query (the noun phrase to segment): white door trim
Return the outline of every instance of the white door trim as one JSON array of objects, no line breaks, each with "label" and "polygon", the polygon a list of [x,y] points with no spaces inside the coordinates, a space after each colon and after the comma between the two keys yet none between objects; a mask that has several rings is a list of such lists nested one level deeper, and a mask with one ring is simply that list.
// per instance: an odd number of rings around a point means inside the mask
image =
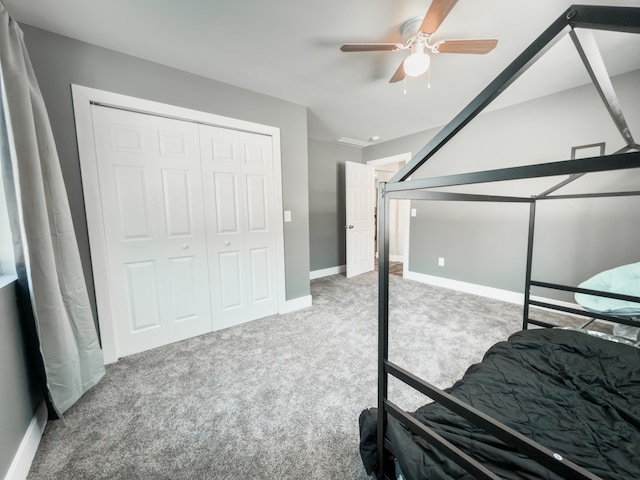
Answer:
[{"label": "white door trim", "polygon": [[139,112],[271,136],[273,149],[276,237],[278,307],[279,311],[286,309],[283,226],[283,217],[280,132],[279,128],[180,107],[76,85],[72,85],[72,95],[87,220],[100,332],[105,363],[113,363],[119,358],[115,338],[115,333],[111,305],[111,290],[108,277],[108,264],[98,179],[91,110],[91,104],[97,104]]},{"label": "white door trim", "polygon": [[[403,258],[403,276],[406,276],[408,271],[410,227],[410,202],[407,201],[401,213],[405,217],[404,228],[405,228],[404,235]],[[372,160],[366,163],[373,166],[378,166],[396,163],[404,161],[406,165],[411,160],[412,156],[412,152],[406,152],[404,153]],[[376,230],[377,228],[377,222],[376,224]]]}]

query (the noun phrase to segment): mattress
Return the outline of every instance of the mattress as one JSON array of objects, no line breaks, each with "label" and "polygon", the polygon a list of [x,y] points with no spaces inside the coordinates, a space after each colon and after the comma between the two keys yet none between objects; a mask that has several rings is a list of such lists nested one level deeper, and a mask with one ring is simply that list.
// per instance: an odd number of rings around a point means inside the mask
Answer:
[{"label": "mattress", "polygon": [[[536,329],[519,332],[490,348],[481,362],[470,367],[462,379],[446,391],[476,408],[604,479],[620,480],[640,477],[640,349],[629,344],[612,342],[606,339],[571,330],[555,329]],[[559,479],[556,475],[440,405],[431,402],[411,414],[504,479]],[[399,466],[407,480],[428,479],[470,479],[474,478],[389,416],[387,437],[394,447]],[[371,452],[375,453],[375,437],[361,427],[361,452]],[[371,466],[373,458],[362,456],[365,464]]]}]

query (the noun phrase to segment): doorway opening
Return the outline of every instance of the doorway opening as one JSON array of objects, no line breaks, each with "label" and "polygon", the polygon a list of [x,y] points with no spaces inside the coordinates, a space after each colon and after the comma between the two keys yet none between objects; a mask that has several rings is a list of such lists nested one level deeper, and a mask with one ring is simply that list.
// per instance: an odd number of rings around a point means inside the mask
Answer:
[{"label": "doorway opening", "polygon": [[[390,263],[389,268],[392,275],[404,276],[408,268],[409,233],[410,221],[410,200],[396,200],[391,202],[390,212]],[[377,198],[378,186],[380,182],[385,182],[391,179],[399,169],[403,167],[411,158],[411,151],[401,154],[369,161],[366,164],[373,166],[375,170],[374,178],[376,195],[375,214],[375,229],[374,250],[376,261],[378,257],[377,240]],[[377,271],[378,262],[374,262]]]}]

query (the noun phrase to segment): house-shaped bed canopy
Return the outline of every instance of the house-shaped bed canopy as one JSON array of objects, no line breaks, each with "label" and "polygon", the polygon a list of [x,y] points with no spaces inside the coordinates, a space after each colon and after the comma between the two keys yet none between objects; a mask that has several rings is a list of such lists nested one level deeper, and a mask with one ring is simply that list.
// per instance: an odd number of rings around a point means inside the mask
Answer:
[{"label": "house-shaped bed canopy", "polygon": [[[541,202],[582,198],[629,197],[640,195],[639,187],[614,191],[577,192],[566,188],[586,175],[602,172],[629,171],[636,180],[640,166],[640,146],[629,126],[593,32],[604,31],[640,34],[640,8],[574,5],[568,9],[447,125],[437,134],[389,182],[380,185],[378,201],[379,297],[378,425],[377,436],[378,474],[383,475],[388,468],[385,451],[393,450],[386,437],[387,415],[391,415],[417,436],[438,448],[477,478],[500,478],[483,466],[480,462],[461,451],[388,400],[388,378],[390,374],[416,389],[525,454],[562,478],[600,478],[456,399],[389,361],[389,209],[391,200],[402,199],[448,202],[452,201],[529,204],[529,222],[524,303],[523,330],[531,324],[551,328],[550,323],[530,318],[530,304],[635,326],[639,323],[632,318],[584,311],[531,299],[530,290],[534,287],[586,294],[640,303],[640,297],[592,290],[531,279],[536,206]],[[420,175],[421,169],[427,163],[501,94],[549,50],[567,35],[575,48],[609,117],[622,140],[622,146],[612,153],[582,158],[576,158],[463,173],[457,172],[437,177]],[[533,194],[519,195],[516,189],[477,189],[477,185],[502,185],[507,183],[551,177],[551,183]],[[638,185],[637,181],[631,180],[631,185]],[[629,52],[637,57],[640,52]]]}]

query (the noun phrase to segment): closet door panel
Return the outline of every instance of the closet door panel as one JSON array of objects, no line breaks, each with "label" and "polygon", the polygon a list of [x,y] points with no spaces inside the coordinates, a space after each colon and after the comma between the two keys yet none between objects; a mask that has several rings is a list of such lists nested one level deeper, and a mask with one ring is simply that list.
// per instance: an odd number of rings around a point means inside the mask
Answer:
[{"label": "closet door panel", "polygon": [[197,124],[154,116],[150,118],[154,139],[154,165],[158,169],[161,180],[161,191],[156,199],[162,224],[162,255],[166,266],[165,285],[168,306],[167,319],[170,341],[176,341],[212,331],[211,306],[209,299],[209,275],[206,261],[207,252],[201,171],[200,147]]},{"label": "closet door panel", "polygon": [[194,236],[192,221],[193,223],[193,218],[191,202],[191,179],[189,173],[183,170],[177,170],[163,169],[162,174],[162,182],[164,201],[164,213],[167,237],[175,237]]},{"label": "closet door panel", "polygon": [[100,106],[92,106],[94,133],[111,294],[118,354],[122,356],[142,351],[212,330],[208,295],[208,273],[206,265],[206,248],[197,125],[189,123]]},{"label": "closet door panel", "polygon": [[148,199],[148,170],[143,167],[134,167],[115,165],[113,169],[113,180],[115,187],[121,238],[124,242],[128,240],[151,239]]},{"label": "closet door panel", "polygon": [[260,232],[266,232],[269,230],[268,219],[268,203],[267,180],[264,175],[246,175],[247,191],[247,205],[248,223],[247,227],[249,232],[253,233]]},{"label": "closet door panel", "polygon": [[243,305],[245,300],[243,276],[244,258],[244,242],[243,213],[245,209],[243,185],[240,177],[242,173],[236,131],[199,125],[207,238],[207,246],[211,281],[210,292],[213,326],[214,330],[228,327],[245,321]]},{"label": "closet door panel", "polygon": [[[237,164],[236,148],[235,135],[228,135],[221,133],[224,129],[217,129],[216,136],[211,136],[207,137],[211,153],[210,160],[214,162],[221,162],[224,164]],[[224,165],[219,165],[218,168],[225,169]],[[212,131],[207,127],[205,127],[210,132]]]},{"label": "closet door panel", "polygon": [[[111,150],[119,153],[120,161],[127,163],[127,158],[126,154],[131,154],[132,163],[137,163],[137,160],[144,160],[146,153],[146,147],[149,143],[148,132],[146,128],[146,122],[142,121],[136,122],[130,122],[132,116],[128,115],[129,118],[124,120],[127,124],[118,123],[114,122],[104,126],[108,129],[108,140],[111,143],[106,147]],[[107,139],[101,139],[102,147],[105,147],[104,143]]]},{"label": "closet door panel", "polygon": [[216,231],[218,235],[222,235],[241,234],[240,219],[239,208],[240,210],[240,198],[238,192],[238,187],[237,174],[231,173],[213,172],[214,181],[215,203],[215,217]]},{"label": "closet door panel", "polygon": [[203,176],[209,250],[214,326],[220,328],[277,313],[275,262],[274,200],[271,143],[272,137],[201,125],[200,130]]},{"label": "closet door panel", "polygon": [[167,320],[164,314],[163,269],[159,241],[161,237],[161,226],[156,214],[154,194],[157,186],[153,162],[153,139],[148,118],[134,113],[93,106],[92,113],[103,219],[107,251],[109,276],[117,346],[120,355],[126,355],[162,345],[168,342],[168,332],[165,326]]},{"label": "closet door panel", "polygon": [[242,162],[247,195],[247,213],[245,218],[247,254],[249,258],[249,270],[246,276],[247,290],[251,293],[246,305],[248,318],[253,319],[272,314],[277,313],[277,281],[275,267],[276,262],[275,205],[273,177],[273,163],[271,137],[243,132],[240,136],[240,142],[245,155]]},{"label": "closet door panel", "polygon": [[243,303],[242,268],[241,253],[238,251],[229,251],[227,252],[221,252],[218,257],[219,261],[219,267],[220,283],[221,287],[220,294],[221,309],[224,311],[241,308]]},{"label": "closet door panel", "polygon": [[251,279],[252,302],[256,303],[268,301],[272,298],[271,292],[270,275],[272,268],[270,264],[270,253],[268,248],[256,248],[249,251]]},{"label": "closet door panel", "polygon": [[158,278],[156,264],[153,260],[144,262],[128,263],[125,265],[126,273],[126,291],[129,309],[130,332],[134,333],[153,328],[161,328],[159,310],[160,310],[158,286],[157,281]]},{"label": "closet door panel", "polygon": [[[171,157],[183,159],[188,163],[190,159],[189,154],[189,144],[194,140],[189,137],[189,132],[180,132],[164,131],[158,130],[158,152],[160,157]],[[174,121],[155,117],[154,119],[159,129],[165,127],[169,129],[173,128],[172,122]],[[193,156],[190,160],[196,160],[198,156]]]},{"label": "closet door panel", "polygon": [[171,286],[173,294],[173,304],[175,308],[174,318],[176,323],[192,320],[197,317],[200,310],[198,303],[197,286],[197,276],[198,268],[194,256],[185,256],[178,258],[169,258]]}]

